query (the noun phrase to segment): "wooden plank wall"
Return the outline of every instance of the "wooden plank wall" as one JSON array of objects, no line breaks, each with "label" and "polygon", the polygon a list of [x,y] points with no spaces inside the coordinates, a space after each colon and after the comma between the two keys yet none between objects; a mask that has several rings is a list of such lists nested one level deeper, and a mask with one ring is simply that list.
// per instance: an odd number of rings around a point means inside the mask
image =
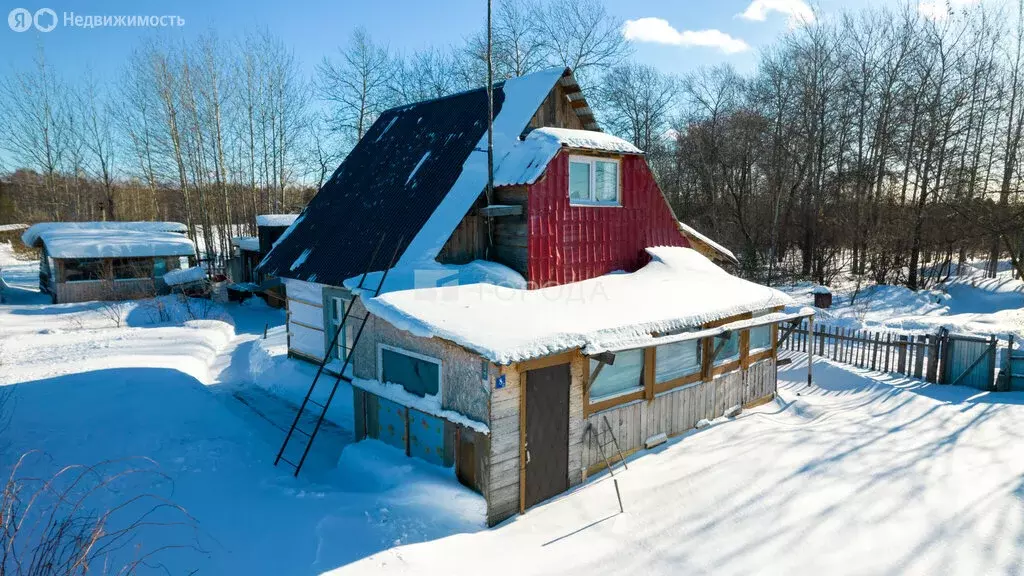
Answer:
[{"label": "wooden plank wall", "polygon": [[485,258],[487,242],[487,229],[485,220],[477,212],[485,203],[482,195],[470,211],[465,215],[444,245],[436,258],[438,262],[446,264],[465,264],[475,260]]},{"label": "wooden plank wall", "polygon": [[492,259],[514,269],[525,277],[527,273],[528,253],[528,244],[527,207],[528,190],[527,186],[509,186],[495,189],[495,200],[498,204],[517,205],[522,206],[522,214],[518,216],[512,216],[495,218],[494,241],[494,253]]},{"label": "wooden plank wall", "polygon": [[614,433],[620,449],[627,455],[642,449],[646,439],[661,433],[671,436],[681,434],[695,427],[700,420],[718,418],[735,405],[751,405],[769,397],[775,392],[776,378],[775,360],[771,358],[752,364],[747,370],[737,370],[722,375],[710,381],[701,381],[659,394],[650,402],[641,400],[592,414],[587,420],[593,432],[582,439],[582,468],[590,473],[606,467],[599,446],[603,447],[605,456],[614,463],[617,459],[611,433]]},{"label": "wooden plank wall", "polygon": [[146,278],[144,279],[120,280],[104,280],[69,282],[61,282],[56,284],[57,298],[58,303],[136,299],[156,296],[156,288],[153,279]]},{"label": "wooden plank wall", "polygon": [[[520,512],[520,481],[522,402],[522,379],[516,366],[508,366],[501,369],[506,378],[505,388],[492,390],[490,425],[490,462],[487,468],[486,492],[488,525],[492,526]],[[585,422],[583,415],[583,390],[584,370],[587,365],[587,359],[577,353],[570,362],[568,461],[569,485],[574,486],[583,481],[583,433]]]},{"label": "wooden plank wall", "polygon": [[560,84],[556,84],[539,108],[529,123],[530,128],[553,127],[575,129],[586,129],[572,106],[564,89]]},{"label": "wooden plank wall", "polygon": [[520,508],[520,412],[521,390],[519,373],[512,366],[501,368],[506,378],[504,388],[492,390],[490,408],[490,461],[487,472],[486,492],[488,525],[492,526],[505,519],[518,513]]}]

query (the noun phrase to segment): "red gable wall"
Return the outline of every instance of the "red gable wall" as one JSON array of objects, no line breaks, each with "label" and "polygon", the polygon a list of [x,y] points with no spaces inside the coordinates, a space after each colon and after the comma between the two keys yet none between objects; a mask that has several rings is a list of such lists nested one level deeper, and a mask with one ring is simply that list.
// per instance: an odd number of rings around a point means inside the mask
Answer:
[{"label": "red gable wall", "polygon": [[617,270],[635,271],[649,261],[645,248],[655,246],[688,246],[643,157],[634,155],[623,156],[621,163],[621,207],[570,206],[568,195],[568,153],[563,149],[550,162],[543,177],[529,187],[527,213],[528,231],[527,278],[533,287],[562,284],[589,279]]}]

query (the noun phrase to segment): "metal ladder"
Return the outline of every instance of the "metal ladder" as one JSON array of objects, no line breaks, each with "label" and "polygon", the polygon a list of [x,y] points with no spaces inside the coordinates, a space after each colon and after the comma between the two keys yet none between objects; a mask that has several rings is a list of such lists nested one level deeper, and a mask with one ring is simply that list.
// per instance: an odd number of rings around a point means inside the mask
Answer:
[{"label": "metal ladder", "polygon": [[[275,466],[282,462],[293,467],[294,471],[293,476],[297,477],[309,453],[314,440],[317,435],[341,381],[351,382],[350,378],[344,375],[351,362],[352,354],[358,344],[369,315],[368,311],[358,318],[359,327],[352,341],[351,347],[343,347],[345,351],[345,358],[331,386],[330,392],[325,402],[321,403],[311,399],[327,364],[337,346],[339,337],[346,327],[355,298],[346,309],[314,378],[274,461]],[[310,404],[320,409],[316,419],[316,423],[311,432],[298,427],[302,417]],[[301,457],[297,463],[284,457],[285,452],[294,438],[297,442],[305,441]],[[362,289],[368,275],[374,268],[378,253],[386,238],[382,235],[367,267],[360,279],[357,290]],[[400,239],[388,265],[384,270],[380,281],[372,296],[379,295],[389,272],[393,266],[402,243]]]}]

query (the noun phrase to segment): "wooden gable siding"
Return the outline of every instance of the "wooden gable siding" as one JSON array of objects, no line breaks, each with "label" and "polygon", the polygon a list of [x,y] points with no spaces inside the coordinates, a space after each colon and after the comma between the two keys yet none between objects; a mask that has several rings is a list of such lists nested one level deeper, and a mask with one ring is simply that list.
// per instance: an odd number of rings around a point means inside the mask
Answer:
[{"label": "wooden gable siding", "polygon": [[572,105],[561,84],[556,84],[539,108],[529,123],[530,128],[551,127],[575,129],[586,129]]},{"label": "wooden gable siding", "polygon": [[532,287],[564,284],[593,278],[616,270],[635,271],[650,260],[644,248],[658,246],[690,246],[679,228],[674,215],[653,177],[643,156],[625,155],[621,157],[620,192],[621,206],[570,206],[568,194],[568,151],[562,150],[549,162],[545,175],[528,189],[528,281]]},{"label": "wooden gable siding", "polygon": [[[507,265],[525,276],[527,272],[526,217],[526,198],[527,188],[522,186],[496,188],[494,202],[498,204],[518,204],[523,206],[523,215],[493,218],[494,249],[489,259]],[[485,204],[482,195],[473,209],[469,211],[446,242],[437,258],[438,262],[448,264],[464,264],[476,259],[488,258],[486,251],[488,241],[486,223],[477,211]],[[529,123],[530,128],[549,127],[584,129],[584,125],[572,105],[563,86],[556,83]]]},{"label": "wooden gable siding", "polygon": [[514,269],[525,277],[527,273],[527,225],[526,220],[528,187],[524,186],[510,186],[496,189],[495,194],[495,200],[497,204],[517,205],[522,206],[522,214],[515,216],[507,216],[494,219],[494,246],[491,259]]},{"label": "wooden gable siding", "polygon": [[482,259],[486,258],[487,236],[487,225],[484,218],[479,215],[478,211],[484,204],[483,196],[481,196],[471,210],[465,215],[442,248],[436,259],[441,264],[465,264],[477,259]]}]

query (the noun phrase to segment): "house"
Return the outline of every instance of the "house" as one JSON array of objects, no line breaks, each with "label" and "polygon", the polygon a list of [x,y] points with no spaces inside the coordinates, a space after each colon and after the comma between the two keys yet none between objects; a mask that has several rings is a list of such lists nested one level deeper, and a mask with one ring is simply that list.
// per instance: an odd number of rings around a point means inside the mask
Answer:
[{"label": "house", "polygon": [[31,225],[21,236],[25,246],[40,249],[40,290],[51,295],[54,303],[100,300],[120,300],[153,296],[165,289],[162,278],[167,272],[187,266],[195,261],[195,244],[185,235],[186,226],[175,222],[48,222]]},{"label": "house", "polygon": [[[777,325],[807,313],[784,313],[791,299],[778,291],[731,276],[694,250],[653,178],[641,151],[619,138],[599,132],[587,102],[569,70],[555,69],[508,80],[494,87],[494,192],[487,199],[487,93],[481,89],[385,111],[262,261],[259,270],[282,277],[287,297],[289,355],[323,364],[351,384],[356,438],[374,438],[431,462],[452,467],[461,481],[484,495],[491,525],[564,491],[620,456],[643,448],[648,439],[683,433],[703,419],[770,398],[775,392]],[[278,457],[298,468],[305,454],[291,449],[291,438],[310,438],[308,429],[287,437]],[[332,397],[311,389],[307,402],[321,405]]]},{"label": "house", "polygon": [[299,216],[295,214],[268,214],[256,216],[257,236],[247,236],[231,238],[234,251],[230,268],[232,282],[239,284],[251,284],[257,286],[261,284],[264,278],[256,274],[256,267],[259,263],[270,251],[276,241],[293,222]]}]

